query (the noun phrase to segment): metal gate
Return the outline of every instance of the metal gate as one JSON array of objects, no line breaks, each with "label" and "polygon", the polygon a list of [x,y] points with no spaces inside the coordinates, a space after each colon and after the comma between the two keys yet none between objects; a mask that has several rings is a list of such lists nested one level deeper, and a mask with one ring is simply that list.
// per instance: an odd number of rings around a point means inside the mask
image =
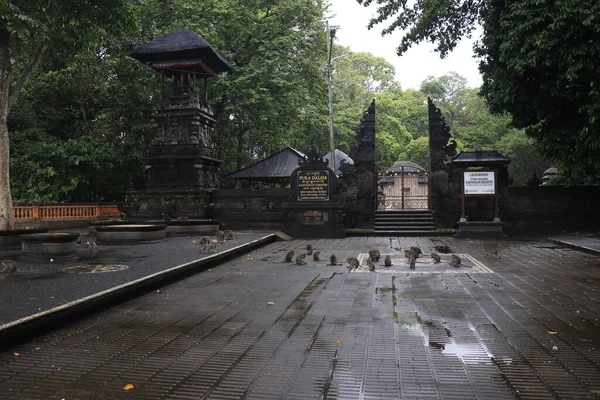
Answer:
[{"label": "metal gate", "polygon": [[429,172],[423,173],[402,173],[392,176],[386,176],[380,179],[381,190],[378,196],[378,209],[383,210],[406,209],[429,209]]}]

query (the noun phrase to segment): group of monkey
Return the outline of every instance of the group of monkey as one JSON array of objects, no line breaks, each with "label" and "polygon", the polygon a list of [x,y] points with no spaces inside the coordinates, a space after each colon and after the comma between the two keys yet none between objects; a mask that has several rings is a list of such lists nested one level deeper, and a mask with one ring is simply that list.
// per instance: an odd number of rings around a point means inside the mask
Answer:
[{"label": "group of monkey", "polygon": [[204,252],[215,251],[218,243],[223,243],[227,240],[233,240],[235,237],[233,231],[229,230],[225,230],[223,231],[219,230],[216,234],[217,242],[213,243],[211,238],[207,236],[204,236],[198,239],[195,243],[199,244],[199,248],[200,252]]},{"label": "group of monkey", "polygon": [[[416,246],[414,246],[409,249],[405,250],[404,254],[409,264],[410,269],[416,269],[416,259],[423,254],[420,248]],[[313,251],[313,246],[310,244],[307,245],[307,252],[296,256],[295,261],[297,265],[306,265],[305,259],[307,255],[312,255],[314,261],[320,261],[320,251]],[[369,251],[369,257],[367,261],[367,266],[370,271],[375,271],[375,263],[380,260],[381,254],[379,250],[374,249]],[[347,258],[347,260],[349,269],[361,267],[358,259],[354,257]],[[460,257],[453,253],[449,265],[456,267],[460,267],[461,263]],[[285,254],[285,262],[293,262],[295,251],[291,250]],[[330,262],[328,265],[337,266],[337,258],[335,254],[332,254],[329,258]],[[441,257],[435,253],[431,253],[431,257],[436,264],[441,262]],[[391,256],[387,255],[384,261],[384,265],[388,267],[392,266]]]}]

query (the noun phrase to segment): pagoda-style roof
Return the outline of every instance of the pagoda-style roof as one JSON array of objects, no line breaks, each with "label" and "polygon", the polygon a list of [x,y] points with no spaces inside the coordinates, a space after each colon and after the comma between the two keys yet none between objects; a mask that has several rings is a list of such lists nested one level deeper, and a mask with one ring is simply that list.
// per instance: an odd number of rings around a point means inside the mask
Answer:
[{"label": "pagoda-style roof", "polygon": [[299,151],[289,146],[281,150],[256,163],[228,175],[234,179],[257,181],[269,183],[289,183],[292,172],[299,167],[299,161],[307,159],[306,155]]},{"label": "pagoda-style roof", "polygon": [[233,68],[227,60],[213,48],[211,44],[194,31],[184,28],[184,29],[168,33],[148,43],[140,45],[132,52],[131,56],[140,61],[157,70],[183,69],[184,68],[200,71],[204,75],[212,75],[232,70]]},{"label": "pagoda-style roof", "polygon": [[399,161],[394,164],[386,170],[386,173],[391,175],[396,174],[403,173],[401,172],[408,173],[423,172],[426,170],[418,164],[408,161]]},{"label": "pagoda-style roof", "polygon": [[496,151],[476,151],[474,152],[460,152],[452,159],[452,163],[461,167],[482,166],[491,166],[506,165],[511,162],[511,159]]},{"label": "pagoda-style roof", "polygon": [[[354,161],[345,153],[337,149],[334,150],[335,158],[335,167],[336,165],[335,172],[336,176],[339,176],[341,173],[340,168],[342,164],[342,160],[353,166]],[[323,156],[323,161],[326,161],[331,169],[331,165],[330,161],[331,157],[331,152],[329,152]]]}]

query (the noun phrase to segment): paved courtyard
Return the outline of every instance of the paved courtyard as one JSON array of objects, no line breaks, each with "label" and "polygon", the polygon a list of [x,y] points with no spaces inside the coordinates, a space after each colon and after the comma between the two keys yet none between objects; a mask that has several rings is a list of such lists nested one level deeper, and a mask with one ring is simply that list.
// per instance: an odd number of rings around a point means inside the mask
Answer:
[{"label": "paved courtyard", "polygon": [[[66,326],[0,353],[0,398],[7,399],[397,399],[600,399],[600,257],[546,241],[487,241],[447,238],[358,238],[276,242],[201,273]],[[379,249],[383,255],[375,273],[363,268],[348,270],[346,257],[356,257],[363,261],[369,249]],[[321,253],[322,262],[307,257],[306,266],[282,262],[289,249],[301,254],[309,242]],[[424,251],[414,270],[409,269],[403,256],[404,249],[417,245]],[[449,266],[450,252],[461,256],[463,267]],[[442,264],[434,264],[430,257],[432,250],[442,255]],[[329,267],[329,255],[335,253],[341,265]],[[383,267],[383,256],[392,255],[393,267]],[[485,255],[490,249],[498,249],[500,258]]]}]

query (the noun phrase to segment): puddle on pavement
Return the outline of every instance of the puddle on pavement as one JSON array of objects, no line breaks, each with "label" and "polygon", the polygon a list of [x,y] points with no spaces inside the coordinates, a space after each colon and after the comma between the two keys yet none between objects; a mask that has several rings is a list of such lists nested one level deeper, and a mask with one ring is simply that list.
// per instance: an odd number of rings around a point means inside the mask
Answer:
[{"label": "puddle on pavement", "polygon": [[444,343],[429,341],[429,347],[440,350],[442,350],[442,355],[450,355],[455,356],[461,358],[475,354],[480,354],[482,349],[477,346],[473,346],[466,344]]}]

